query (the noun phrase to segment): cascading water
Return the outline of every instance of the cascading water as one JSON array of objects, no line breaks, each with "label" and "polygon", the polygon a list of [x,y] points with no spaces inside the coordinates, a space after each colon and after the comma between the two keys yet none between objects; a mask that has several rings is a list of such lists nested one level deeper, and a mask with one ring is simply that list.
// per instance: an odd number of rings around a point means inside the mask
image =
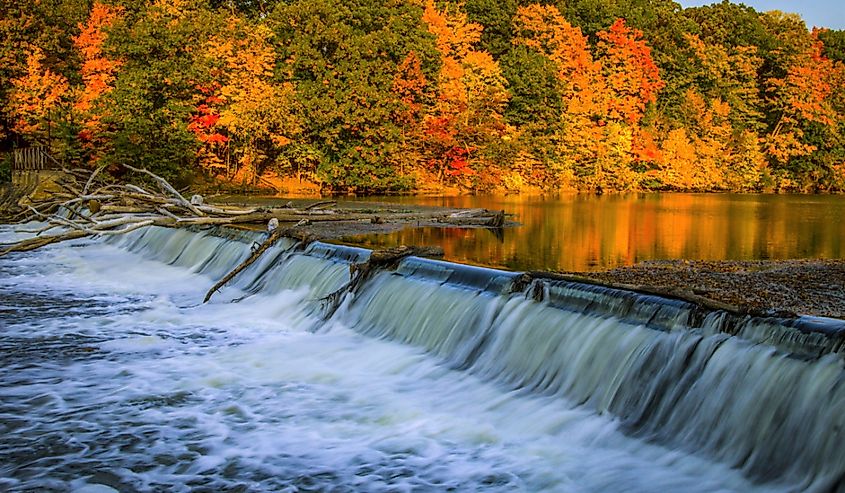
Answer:
[{"label": "cascading water", "polygon": [[[331,312],[324,299],[349,281],[349,264],[367,260],[366,250],[315,243],[303,249],[291,240],[281,240],[205,306],[198,303],[211,284],[248,256],[259,233],[149,228],[103,241],[83,240],[87,247],[59,246],[0,259],[0,311],[3,317],[0,389],[0,490],[59,491],[104,485],[123,491],[256,491],[845,491],[845,395],[842,322],[820,319],[762,319],[702,310],[687,303],[594,286],[541,279],[522,287],[519,274],[413,258],[404,259],[395,270],[378,272]],[[17,237],[8,227],[1,227],[0,242]]]}]

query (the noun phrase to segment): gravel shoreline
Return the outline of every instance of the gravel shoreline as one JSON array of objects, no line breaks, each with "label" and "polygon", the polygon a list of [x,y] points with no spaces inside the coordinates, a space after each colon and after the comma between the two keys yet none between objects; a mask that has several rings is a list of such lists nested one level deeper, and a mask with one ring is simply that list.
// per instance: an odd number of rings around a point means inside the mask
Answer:
[{"label": "gravel shoreline", "polygon": [[845,319],[845,260],[814,260],[721,261],[687,261],[683,260],[647,261],[632,266],[597,272],[574,272],[568,273],[603,283],[633,285],[666,290],[685,290],[707,299],[735,306],[741,309],[774,313],[819,316]]}]

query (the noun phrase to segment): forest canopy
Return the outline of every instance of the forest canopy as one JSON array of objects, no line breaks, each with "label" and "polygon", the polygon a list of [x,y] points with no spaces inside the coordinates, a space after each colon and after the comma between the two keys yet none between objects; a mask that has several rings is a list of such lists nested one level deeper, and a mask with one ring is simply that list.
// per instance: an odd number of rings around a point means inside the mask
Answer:
[{"label": "forest canopy", "polygon": [[845,31],[809,30],[797,14],[761,11],[728,1],[686,10],[672,0],[564,0],[536,3],[517,0],[158,0],[152,1],[20,0],[0,6],[0,139],[3,149],[45,144],[56,158],[72,166],[133,165],[179,180],[200,176],[251,185],[264,175],[294,176],[318,183],[325,191],[385,192],[451,187],[473,190],[544,190],[845,191]]}]

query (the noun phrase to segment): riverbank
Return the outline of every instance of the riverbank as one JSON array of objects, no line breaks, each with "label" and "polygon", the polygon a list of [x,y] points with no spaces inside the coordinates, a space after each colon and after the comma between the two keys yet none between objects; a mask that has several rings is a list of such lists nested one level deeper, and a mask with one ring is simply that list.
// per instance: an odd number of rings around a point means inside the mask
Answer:
[{"label": "riverbank", "polygon": [[570,272],[569,274],[581,276],[603,283],[632,285],[666,291],[683,290],[710,300],[735,306],[743,310],[830,317],[845,319],[845,260],[809,260],[714,261],[660,260],[643,262],[629,267],[624,267],[598,272]]}]

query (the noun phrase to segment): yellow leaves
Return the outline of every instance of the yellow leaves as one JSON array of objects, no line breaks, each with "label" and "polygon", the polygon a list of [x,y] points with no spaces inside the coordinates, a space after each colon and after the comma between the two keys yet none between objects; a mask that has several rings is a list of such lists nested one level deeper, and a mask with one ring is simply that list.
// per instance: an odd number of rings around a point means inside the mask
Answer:
[{"label": "yellow leaves", "polygon": [[464,73],[462,79],[463,84],[466,88],[468,101],[479,101],[490,107],[498,109],[507,102],[509,96],[505,87],[508,83],[502,74],[499,65],[488,52],[482,52],[470,51],[464,59]]},{"label": "yellow leaves", "polygon": [[271,42],[274,33],[265,25],[260,23],[251,23],[241,18],[231,17],[228,22],[228,28],[208,40],[203,46],[204,64],[215,68],[211,71],[217,80],[206,91],[205,104],[219,117],[214,122],[212,131],[225,133],[227,137],[224,143],[241,156],[238,160],[243,170],[260,165],[259,150],[262,140],[280,148],[289,145],[293,136],[300,132],[299,124],[293,119],[293,86],[289,83],[278,83],[272,80],[276,61],[276,54]]},{"label": "yellow leaves", "polygon": [[726,119],[730,113],[731,109],[730,105],[726,102],[717,99],[711,102],[711,107],[714,115],[722,119]]},{"label": "yellow leaves", "polygon": [[764,148],[767,154],[775,159],[777,162],[784,163],[788,162],[790,158],[804,156],[810,154],[816,150],[815,146],[808,144],[802,143],[803,131],[797,128],[790,131],[784,131],[770,134],[763,140]]},{"label": "yellow leaves", "polygon": [[670,131],[662,146],[662,158],[659,164],[663,172],[661,176],[665,184],[681,189],[694,189],[702,184],[702,180],[697,171],[695,149],[690,142],[685,129],[681,128]]},{"label": "yellow leaves", "polygon": [[231,18],[229,22],[231,30],[213,37],[205,45],[205,56],[220,65],[227,71],[243,72],[255,77],[269,77],[273,75],[276,54],[270,42],[273,35],[272,31],[265,25],[246,26],[244,20],[237,18]]},{"label": "yellow leaves", "polygon": [[472,177],[484,180],[476,172],[477,168],[487,166],[480,162],[484,154],[476,151],[501,137],[506,129],[501,115],[509,96],[505,87],[507,83],[497,62],[486,52],[475,49],[475,44],[480,40],[481,26],[468,21],[461,5],[448,7],[443,11],[439,11],[432,0],[428,0],[422,20],[427,24],[429,32],[436,36],[436,46],[440,55],[441,67],[438,75],[436,103],[424,117],[423,146],[426,154],[425,161],[441,175],[460,183],[463,178]]},{"label": "yellow leaves", "polygon": [[154,0],[150,13],[152,18],[170,17],[174,19],[178,19],[184,17],[186,13],[191,7],[191,0]]}]

